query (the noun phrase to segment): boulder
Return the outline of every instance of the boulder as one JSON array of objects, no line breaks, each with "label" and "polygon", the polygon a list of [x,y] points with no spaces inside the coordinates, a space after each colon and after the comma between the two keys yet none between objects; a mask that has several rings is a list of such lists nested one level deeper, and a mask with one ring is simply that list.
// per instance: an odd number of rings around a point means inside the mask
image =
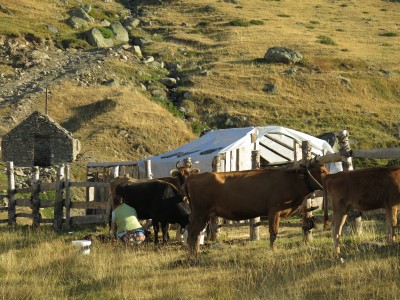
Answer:
[{"label": "boulder", "polygon": [[75,8],[77,9],[73,9],[70,13],[70,16],[73,17],[73,16],[76,17],[80,18],[88,22],[94,22],[94,20],[84,9],[80,8]]},{"label": "boulder", "polygon": [[164,85],[168,87],[172,87],[176,86],[176,84],[177,82],[175,78],[167,77],[163,78],[160,78],[159,81]]},{"label": "boulder", "polygon": [[123,22],[122,22],[125,28],[130,29],[138,27],[140,23],[140,19],[135,18],[131,17],[128,17],[124,19]]},{"label": "boulder", "polygon": [[296,63],[302,60],[303,58],[302,54],[297,51],[288,48],[282,47],[271,47],[273,48],[269,48],[264,56],[264,59],[269,63],[286,63],[284,64]]},{"label": "boulder", "polygon": [[124,42],[128,42],[129,40],[129,35],[127,31],[122,25],[120,22],[113,22],[110,26],[111,29],[115,35],[114,40]]},{"label": "boulder", "polygon": [[100,30],[96,28],[93,28],[87,32],[87,39],[90,44],[98,48],[108,48],[113,46],[113,40],[104,38]]},{"label": "boulder", "polygon": [[71,26],[72,28],[77,29],[84,28],[88,27],[88,22],[83,19],[75,16],[71,16],[68,20],[67,18],[67,24]]}]

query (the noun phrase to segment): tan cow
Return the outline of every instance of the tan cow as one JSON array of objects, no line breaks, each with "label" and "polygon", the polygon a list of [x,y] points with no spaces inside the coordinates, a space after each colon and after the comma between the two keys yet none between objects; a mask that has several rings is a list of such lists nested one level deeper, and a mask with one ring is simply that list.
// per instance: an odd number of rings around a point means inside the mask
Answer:
[{"label": "tan cow", "polygon": [[336,254],[340,253],[339,239],[348,213],[351,209],[363,211],[382,209],[386,210],[387,242],[394,242],[396,239],[397,215],[400,203],[400,166],[394,167],[375,167],[337,173],[326,176],[323,181],[325,194],[324,205],[324,219],[325,227],[328,220],[328,203],[327,199],[331,201],[332,209],[332,234],[334,250]]},{"label": "tan cow", "polygon": [[188,231],[188,244],[190,253],[197,254],[199,247],[199,234],[210,217],[217,216],[232,220],[240,220],[249,219],[261,216],[268,216],[269,221],[270,245],[273,249],[278,231],[280,216],[287,217],[300,206],[305,196],[314,191],[321,189],[321,179],[329,172],[324,166],[315,165],[309,170],[303,167],[299,169],[290,169],[272,168],[256,170],[227,172],[210,172],[187,176],[185,184],[187,188],[192,213]]}]

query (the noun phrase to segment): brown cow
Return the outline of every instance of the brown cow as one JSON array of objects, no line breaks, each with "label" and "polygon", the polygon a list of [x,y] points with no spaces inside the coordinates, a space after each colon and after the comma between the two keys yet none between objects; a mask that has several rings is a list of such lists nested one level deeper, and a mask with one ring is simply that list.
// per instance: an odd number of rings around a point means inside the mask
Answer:
[{"label": "brown cow", "polygon": [[330,200],[332,205],[332,235],[335,254],[340,254],[339,238],[348,213],[351,209],[363,211],[373,210],[382,208],[386,210],[387,242],[394,242],[396,239],[397,213],[400,203],[400,166],[392,167],[375,167],[337,173],[326,176],[323,181],[325,194],[324,205],[324,221],[325,227],[328,219],[328,200]]},{"label": "brown cow", "polygon": [[249,219],[261,216],[268,216],[269,221],[270,245],[273,249],[278,231],[279,221],[281,216],[287,217],[300,206],[305,196],[314,191],[321,189],[321,178],[329,172],[324,166],[315,165],[309,170],[303,167],[299,169],[288,169],[272,168],[257,170],[226,172],[211,172],[188,176],[186,180],[186,184],[192,213],[188,231],[188,246],[191,253],[196,254],[199,249],[199,233],[205,227],[207,220],[211,217],[217,216],[232,220],[240,220]]}]

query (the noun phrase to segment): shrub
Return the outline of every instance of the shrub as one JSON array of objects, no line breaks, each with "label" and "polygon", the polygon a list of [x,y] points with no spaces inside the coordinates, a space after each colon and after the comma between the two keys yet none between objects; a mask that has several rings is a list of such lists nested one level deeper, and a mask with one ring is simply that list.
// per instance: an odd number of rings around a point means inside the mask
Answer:
[{"label": "shrub", "polygon": [[399,34],[395,32],[386,32],[384,33],[380,33],[379,36],[390,37],[397,37]]},{"label": "shrub", "polygon": [[262,25],[265,23],[261,20],[252,20],[251,19],[250,24],[255,25]]},{"label": "shrub", "polygon": [[400,166],[400,158],[394,158],[396,159],[392,159],[388,161],[386,165],[387,167],[392,166]]},{"label": "shrub", "polygon": [[70,48],[81,49],[85,49],[90,48],[90,46],[86,40],[75,38],[69,38],[61,41],[61,47],[59,48],[65,49]]},{"label": "shrub", "polygon": [[229,22],[228,25],[233,26],[246,27],[250,26],[250,23],[248,21],[242,20],[233,20]]},{"label": "shrub", "polygon": [[337,45],[336,42],[333,41],[330,37],[326,36],[318,36],[319,41],[321,44],[330,45]]}]

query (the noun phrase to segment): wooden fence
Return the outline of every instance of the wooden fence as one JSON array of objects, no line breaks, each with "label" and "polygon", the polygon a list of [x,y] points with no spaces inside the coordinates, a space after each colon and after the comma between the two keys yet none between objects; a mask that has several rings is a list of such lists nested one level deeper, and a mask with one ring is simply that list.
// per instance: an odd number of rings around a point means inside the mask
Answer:
[{"label": "wooden fence", "polygon": [[[74,225],[97,224],[108,224],[111,206],[109,196],[109,181],[113,178],[128,175],[133,178],[152,178],[151,169],[151,161],[147,160],[144,175],[139,173],[138,163],[134,161],[123,162],[87,163],[87,182],[75,182],[70,179],[69,166],[62,166],[58,169],[55,182],[47,183],[39,183],[39,168],[34,167],[32,185],[27,188],[15,188],[15,177],[13,163],[7,161],[8,190],[6,195],[0,195],[0,198],[8,198],[8,207],[0,208],[0,210],[8,210],[8,218],[0,221],[12,225],[16,223],[17,218],[22,217],[31,218],[33,226],[38,226],[42,223],[52,223],[55,229],[60,229],[64,224],[67,228]],[[391,159],[400,157],[400,147],[384,149],[358,150],[351,150],[348,140],[348,132],[344,130],[338,134],[340,149],[338,153],[330,154],[312,158],[322,163],[341,162],[344,170],[352,170],[352,158],[374,158]],[[257,218],[245,223],[223,223],[216,217],[211,222],[209,231],[210,239],[215,239],[221,227],[250,226],[250,239],[259,240],[259,226],[267,223]],[[309,142],[305,141],[301,146],[302,153],[300,155],[298,145],[293,147],[295,161],[287,163],[290,167],[295,168],[311,159],[310,153],[311,149]],[[71,188],[86,188],[86,201],[72,201]],[[252,152],[252,169],[260,168],[260,152],[254,148]],[[41,218],[40,208],[54,207],[54,218]],[[213,166],[213,171],[221,171],[223,156],[215,156]],[[55,200],[41,200],[40,193],[55,190]],[[16,207],[24,207],[31,208],[32,213],[16,213]],[[71,216],[71,209],[85,210],[85,214]],[[310,198],[304,201],[302,207],[304,211],[311,206]],[[305,240],[312,239],[312,231],[305,233]],[[17,198],[18,194],[30,194],[30,198]],[[311,216],[312,212],[308,212],[307,217]],[[302,159],[296,159],[302,155]]]},{"label": "wooden fence", "polygon": [[[34,167],[33,172],[32,185],[26,188],[15,188],[15,174],[13,162],[7,162],[8,189],[6,194],[0,196],[2,198],[8,198],[8,207],[1,208],[8,211],[8,218],[0,220],[0,223],[7,223],[11,225],[17,224],[17,218],[23,217],[32,219],[32,225],[36,227],[44,223],[52,223],[55,229],[61,229],[63,224],[68,228],[75,225],[96,224],[107,224],[109,219],[111,205],[110,205],[108,197],[101,201],[96,202],[92,201],[72,201],[71,192],[71,188],[80,188],[99,187],[108,190],[109,186],[108,183],[100,182],[75,182],[70,180],[70,171],[69,166],[62,166],[58,168],[55,182],[43,183],[39,182],[39,168]],[[74,216],[71,216],[71,209],[80,210],[85,210],[92,209],[101,210],[103,214],[91,215],[86,215],[78,213]],[[42,208],[54,208],[54,218],[43,218],[40,209]],[[54,199],[48,200],[41,200],[41,193],[55,190],[55,195]],[[31,213],[22,212],[17,214],[17,207],[31,208]],[[29,193],[29,197],[23,197],[21,196]]]}]

